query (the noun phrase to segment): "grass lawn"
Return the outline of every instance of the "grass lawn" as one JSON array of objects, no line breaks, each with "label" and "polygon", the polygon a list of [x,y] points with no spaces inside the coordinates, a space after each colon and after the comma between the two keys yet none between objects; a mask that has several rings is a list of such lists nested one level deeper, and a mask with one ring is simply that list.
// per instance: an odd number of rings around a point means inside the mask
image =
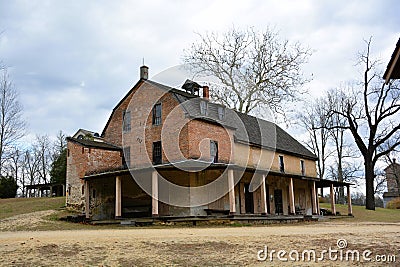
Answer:
[{"label": "grass lawn", "polygon": [[61,208],[65,206],[65,197],[57,197],[49,198],[46,197],[42,198],[18,198],[0,199],[0,219],[11,217],[17,215],[22,214],[39,211],[50,210]]},{"label": "grass lawn", "polygon": [[[354,218],[349,218],[349,220],[359,222],[400,222],[400,210],[396,209],[392,209],[378,208],[377,207],[375,211],[366,209],[365,206],[357,206],[353,205],[353,212]],[[347,205],[336,204],[336,210],[340,212],[341,215],[348,215],[348,209]],[[320,207],[325,208],[330,210],[330,203],[320,203]]]}]

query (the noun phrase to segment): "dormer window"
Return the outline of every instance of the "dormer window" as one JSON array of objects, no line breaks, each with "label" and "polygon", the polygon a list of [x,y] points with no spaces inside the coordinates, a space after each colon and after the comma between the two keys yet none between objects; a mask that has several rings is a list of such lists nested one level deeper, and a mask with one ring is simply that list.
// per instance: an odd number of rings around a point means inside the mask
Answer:
[{"label": "dormer window", "polygon": [[153,108],[153,113],[152,124],[155,125],[161,125],[162,109],[161,103],[156,104]]},{"label": "dormer window", "polygon": [[200,104],[200,114],[203,115],[207,115],[208,103],[205,101],[201,101]]},{"label": "dormer window", "polygon": [[224,120],[225,118],[225,108],[223,107],[218,107],[218,114],[219,120]]}]

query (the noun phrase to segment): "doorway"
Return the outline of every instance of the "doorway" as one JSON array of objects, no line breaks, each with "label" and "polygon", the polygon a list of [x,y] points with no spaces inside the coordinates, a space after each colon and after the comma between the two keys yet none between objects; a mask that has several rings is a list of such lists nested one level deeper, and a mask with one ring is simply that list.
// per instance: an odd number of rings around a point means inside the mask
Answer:
[{"label": "doorway", "polygon": [[253,193],[249,191],[249,187],[250,185],[249,183],[245,183],[244,185],[245,203],[245,212],[248,213],[254,213],[254,206]]},{"label": "doorway", "polygon": [[283,214],[283,203],[282,190],[280,189],[275,189],[274,192],[275,211],[275,214],[279,215]]}]

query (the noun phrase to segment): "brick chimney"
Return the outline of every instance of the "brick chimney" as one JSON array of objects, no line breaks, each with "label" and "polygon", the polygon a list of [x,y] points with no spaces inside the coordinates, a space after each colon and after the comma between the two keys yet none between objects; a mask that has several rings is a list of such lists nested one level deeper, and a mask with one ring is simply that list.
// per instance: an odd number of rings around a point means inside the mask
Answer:
[{"label": "brick chimney", "polygon": [[209,87],[207,86],[203,86],[203,98],[208,99],[209,99]]},{"label": "brick chimney", "polygon": [[144,65],[140,67],[140,79],[142,79],[147,80],[148,78],[148,69],[150,69],[146,66]]}]

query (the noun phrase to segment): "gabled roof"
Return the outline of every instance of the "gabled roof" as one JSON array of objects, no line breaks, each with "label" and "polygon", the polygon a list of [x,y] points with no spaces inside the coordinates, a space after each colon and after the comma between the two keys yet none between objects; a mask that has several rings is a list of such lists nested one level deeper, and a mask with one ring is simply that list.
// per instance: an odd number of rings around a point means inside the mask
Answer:
[{"label": "gabled roof", "polygon": [[91,141],[93,140],[84,139],[80,139],[71,137],[67,137],[67,141],[68,141],[79,144],[85,147],[96,148],[101,149],[118,151],[122,151],[123,150],[119,147],[105,142]]},{"label": "gabled roof", "polygon": [[389,83],[389,80],[394,79],[400,79],[400,37],[396,45],[396,47],[392,54],[391,58],[388,64],[385,72],[383,76],[383,77],[385,80],[386,84]]}]

